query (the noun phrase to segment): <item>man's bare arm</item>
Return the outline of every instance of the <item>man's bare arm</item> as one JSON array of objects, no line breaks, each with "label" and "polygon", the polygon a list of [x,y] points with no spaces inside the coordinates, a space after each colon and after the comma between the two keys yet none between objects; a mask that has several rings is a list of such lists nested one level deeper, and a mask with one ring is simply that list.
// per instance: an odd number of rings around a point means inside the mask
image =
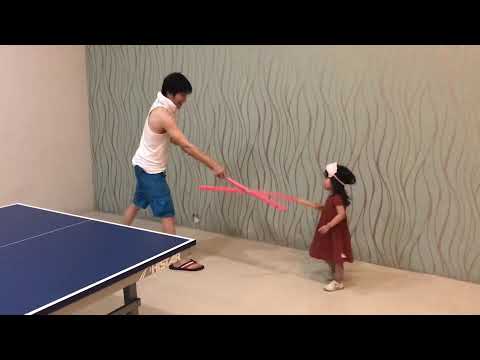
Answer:
[{"label": "man's bare arm", "polygon": [[165,111],[159,110],[161,111],[153,111],[150,116],[149,123],[152,130],[158,133],[166,132],[170,136],[171,142],[178,146],[186,153],[212,170],[217,177],[225,177],[225,169],[221,165],[204,153],[189,141],[183,133],[177,126],[175,120],[172,116]]}]

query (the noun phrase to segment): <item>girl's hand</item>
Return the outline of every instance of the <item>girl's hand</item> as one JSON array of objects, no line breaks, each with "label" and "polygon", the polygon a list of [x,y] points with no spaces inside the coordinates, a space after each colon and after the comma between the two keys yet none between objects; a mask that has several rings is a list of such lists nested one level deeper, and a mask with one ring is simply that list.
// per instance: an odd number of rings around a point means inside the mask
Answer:
[{"label": "girl's hand", "polygon": [[320,211],[323,211],[324,207],[323,205],[322,207],[322,205],[318,203],[317,205],[316,203],[314,208]]},{"label": "girl's hand", "polygon": [[318,232],[322,233],[320,234],[325,234],[330,230],[330,226],[328,224],[326,225],[325,225],[319,228]]},{"label": "girl's hand", "polygon": [[298,198],[294,198],[297,203],[304,206],[312,208],[318,210],[323,210],[323,206],[319,203],[314,203],[304,199]]}]

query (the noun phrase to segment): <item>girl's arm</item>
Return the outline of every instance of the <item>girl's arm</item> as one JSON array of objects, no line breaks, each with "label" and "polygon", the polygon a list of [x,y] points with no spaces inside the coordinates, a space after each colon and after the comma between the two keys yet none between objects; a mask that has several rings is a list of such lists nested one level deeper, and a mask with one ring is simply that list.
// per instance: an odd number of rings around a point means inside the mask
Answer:
[{"label": "girl's arm", "polygon": [[319,231],[323,234],[327,233],[329,230],[338,224],[346,218],[346,211],[344,206],[342,205],[337,205],[336,207],[337,215],[328,223],[320,228]]},{"label": "girl's arm", "polygon": [[313,203],[307,200],[302,199],[298,198],[295,201],[301,205],[309,207],[314,209],[321,210],[319,211],[323,210],[323,206],[321,204],[317,203]]}]

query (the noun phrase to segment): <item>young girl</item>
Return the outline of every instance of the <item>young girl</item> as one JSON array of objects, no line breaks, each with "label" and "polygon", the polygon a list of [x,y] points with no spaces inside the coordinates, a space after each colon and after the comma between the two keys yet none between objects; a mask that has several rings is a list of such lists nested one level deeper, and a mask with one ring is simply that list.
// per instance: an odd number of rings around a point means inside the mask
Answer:
[{"label": "young girl", "polygon": [[324,205],[310,206],[321,210],[322,212],[310,250],[310,256],[326,261],[329,264],[332,275],[331,282],[323,289],[327,291],[334,291],[343,289],[344,266],[344,262],[353,262],[350,233],[348,227],[346,213],[346,209],[350,204],[350,200],[345,190],[345,185],[352,185],[357,181],[354,175],[347,167],[333,163],[326,166],[324,173],[325,177],[324,186],[331,194],[327,199]]}]

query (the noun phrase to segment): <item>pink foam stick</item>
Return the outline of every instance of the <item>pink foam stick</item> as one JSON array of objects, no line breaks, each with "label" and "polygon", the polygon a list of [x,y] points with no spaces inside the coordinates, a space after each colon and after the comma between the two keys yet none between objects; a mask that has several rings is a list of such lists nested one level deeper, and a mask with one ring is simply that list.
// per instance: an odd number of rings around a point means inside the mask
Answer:
[{"label": "pink foam stick", "polygon": [[250,190],[249,188],[241,184],[230,178],[226,177],[226,180],[231,183],[231,184],[237,188],[238,188],[243,191],[248,193]]},{"label": "pink foam stick", "polygon": [[283,199],[284,200],[293,202],[297,202],[300,200],[296,197],[292,196],[277,192],[270,192],[266,194],[270,195],[269,196]]},{"label": "pink foam stick", "polygon": [[265,203],[272,207],[281,211],[285,211],[288,209],[287,208],[270,199],[264,192],[258,191],[254,191],[230,178],[226,178],[226,180],[236,187],[248,194],[257,198],[261,200]]},{"label": "pink foam stick", "polygon": [[265,192],[253,190],[241,184],[230,178],[226,178],[230,183],[235,186],[235,188],[216,186],[201,185],[199,188],[200,190],[213,191],[223,192],[236,193],[242,192],[257,198],[265,203],[270,206],[281,211],[286,211],[287,208],[270,199],[269,194]]},{"label": "pink foam stick", "polygon": [[294,201],[291,196],[286,195],[281,193],[268,193],[270,192],[265,193],[259,190],[248,189],[248,192],[242,190],[237,188],[233,188],[225,186],[200,185],[198,188],[199,190],[210,191],[222,192],[235,193],[243,193],[252,195],[254,193],[258,194],[260,196],[266,195],[272,197],[277,197],[286,200]]},{"label": "pink foam stick", "polygon": [[238,193],[242,193],[243,191],[239,189],[235,188],[226,187],[218,186],[201,185],[200,187],[199,185],[199,190],[210,191],[221,192]]},{"label": "pink foam stick", "polygon": [[[262,192],[264,191],[250,189],[239,183],[231,179],[233,184],[241,188],[233,188],[221,186],[215,186],[203,185],[199,186],[199,190],[212,191],[217,192],[240,193],[245,193],[254,196],[263,201],[267,200],[267,203],[272,206],[281,210],[285,209],[285,208],[271,200],[271,198],[276,198],[281,199],[287,201],[298,203],[304,205],[299,198],[278,192]],[[265,195],[267,198],[266,200]]]},{"label": "pink foam stick", "polygon": [[300,205],[305,206],[311,208],[318,208],[318,205],[306,200],[291,196],[283,194],[284,193],[268,193],[270,196],[275,198],[280,198],[284,200],[294,202]]},{"label": "pink foam stick", "polygon": [[262,194],[261,194],[257,192],[250,192],[249,194],[262,201],[268,205],[280,211],[286,211],[289,210],[285,207],[270,199]]},{"label": "pink foam stick", "polygon": [[288,195],[283,193],[277,192],[264,192],[260,190],[249,189],[250,194],[251,193],[255,193],[265,195],[270,198],[276,198],[281,199],[287,201],[295,202],[299,202],[300,200],[296,197]]}]

